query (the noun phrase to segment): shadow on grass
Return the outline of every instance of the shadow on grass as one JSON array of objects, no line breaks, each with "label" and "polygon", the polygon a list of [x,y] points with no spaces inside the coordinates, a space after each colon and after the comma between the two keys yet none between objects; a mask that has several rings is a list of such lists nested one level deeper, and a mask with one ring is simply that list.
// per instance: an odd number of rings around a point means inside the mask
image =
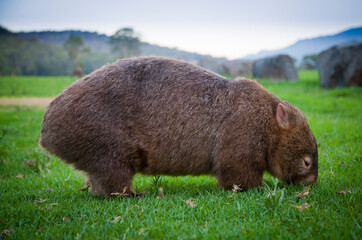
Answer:
[{"label": "shadow on grass", "polygon": [[220,191],[220,188],[218,188],[216,180],[214,177],[206,176],[194,176],[172,177],[166,176],[154,177],[150,177],[140,176],[135,178],[134,183],[134,189],[139,192],[147,191],[147,195],[152,195],[157,196],[161,193],[159,191],[160,187],[164,193],[168,195],[189,195],[196,196],[202,194],[209,193],[213,193],[216,191]]}]

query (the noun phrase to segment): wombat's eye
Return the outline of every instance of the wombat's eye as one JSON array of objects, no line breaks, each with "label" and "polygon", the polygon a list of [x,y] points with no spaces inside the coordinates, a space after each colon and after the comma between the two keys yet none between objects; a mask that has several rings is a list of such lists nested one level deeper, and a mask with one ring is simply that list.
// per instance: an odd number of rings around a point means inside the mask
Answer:
[{"label": "wombat's eye", "polygon": [[306,157],[303,159],[304,165],[305,168],[309,168],[311,164],[311,158],[310,157]]}]

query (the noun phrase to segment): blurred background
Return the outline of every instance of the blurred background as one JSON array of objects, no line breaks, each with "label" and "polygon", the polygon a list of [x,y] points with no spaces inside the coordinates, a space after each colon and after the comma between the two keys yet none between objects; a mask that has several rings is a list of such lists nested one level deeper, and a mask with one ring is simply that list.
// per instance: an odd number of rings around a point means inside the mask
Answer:
[{"label": "blurred background", "polygon": [[[191,1],[137,0],[132,1],[116,0],[91,1],[81,0],[70,0],[54,1],[42,0],[0,0],[0,74],[4,76],[13,75],[60,76],[69,75],[81,76],[89,73],[107,63],[113,62],[120,58],[140,56],[162,56],[185,60],[231,78],[239,76],[249,76],[260,78],[296,81],[298,69],[318,69],[320,77],[338,75],[330,70],[354,61],[355,70],[342,70],[356,72],[345,79],[333,79],[325,87],[362,85],[362,45],[362,0],[307,0],[301,1],[279,0],[274,1],[262,0],[249,1],[227,0],[222,1],[208,0]],[[330,61],[338,56],[342,57],[353,54],[352,59],[340,59],[336,67]],[[320,53],[334,47],[333,53],[318,59]]]}]

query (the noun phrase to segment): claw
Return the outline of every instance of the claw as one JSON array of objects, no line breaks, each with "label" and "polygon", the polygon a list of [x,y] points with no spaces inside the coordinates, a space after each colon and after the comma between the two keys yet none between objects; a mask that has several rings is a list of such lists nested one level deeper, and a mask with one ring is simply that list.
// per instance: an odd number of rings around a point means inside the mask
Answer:
[{"label": "claw", "polygon": [[136,193],[132,194],[133,197],[137,197],[142,198],[144,194],[145,195],[147,192],[148,191],[144,191],[140,193]]}]

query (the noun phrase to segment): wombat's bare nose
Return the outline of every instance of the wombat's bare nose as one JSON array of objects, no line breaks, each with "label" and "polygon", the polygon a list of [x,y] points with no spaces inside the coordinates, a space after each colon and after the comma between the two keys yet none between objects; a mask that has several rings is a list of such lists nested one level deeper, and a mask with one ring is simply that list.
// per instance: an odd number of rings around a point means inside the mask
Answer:
[{"label": "wombat's bare nose", "polygon": [[306,185],[315,184],[316,184],[317,177],[314,175],[310,175],[304,180],[306,181],[304,181]]}]

